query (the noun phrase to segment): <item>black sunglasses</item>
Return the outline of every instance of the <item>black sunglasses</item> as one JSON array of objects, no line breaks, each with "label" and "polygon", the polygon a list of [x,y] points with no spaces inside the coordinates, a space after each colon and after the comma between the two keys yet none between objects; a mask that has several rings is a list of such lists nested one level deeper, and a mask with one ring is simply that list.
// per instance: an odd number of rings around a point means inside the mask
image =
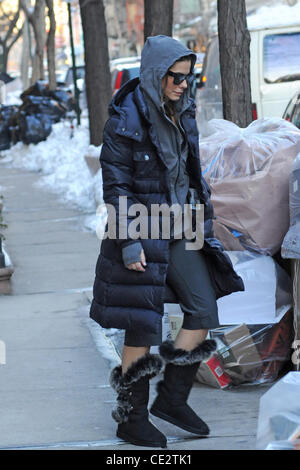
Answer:
[{"label": "black sunglasses", "polygon": [[181,83],[185,80],[190,84],[193,80],[194,76],[195,75],[191,72],[188,74],[177,73],[169,70],[167,73],[167,75],[172,76],[174,79],[174,83],[175,85],[179,85]]}]

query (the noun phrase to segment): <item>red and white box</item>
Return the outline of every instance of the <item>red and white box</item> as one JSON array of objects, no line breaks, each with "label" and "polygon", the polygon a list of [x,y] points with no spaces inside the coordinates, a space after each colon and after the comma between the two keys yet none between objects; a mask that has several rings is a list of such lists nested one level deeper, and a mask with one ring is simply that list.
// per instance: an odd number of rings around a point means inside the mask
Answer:
[{"label": "red and white box", "polygon": [[209,359],[202,361],[197,372],[196,376],[196,380],[201,383],[217,388],[223,389],[227,387],[231,384],[231,379],[225,372],[221,363],[216,355],[212,355]]}]

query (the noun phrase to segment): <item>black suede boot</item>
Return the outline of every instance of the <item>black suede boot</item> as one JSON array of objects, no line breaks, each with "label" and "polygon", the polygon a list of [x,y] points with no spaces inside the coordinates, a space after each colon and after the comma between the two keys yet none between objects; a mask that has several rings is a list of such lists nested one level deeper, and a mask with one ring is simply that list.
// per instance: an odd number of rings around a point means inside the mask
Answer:
[{"label": "black suede boot", "polygon": [[111,371],[110,383],[113,389],[117,390],[118,396],[117,401],[118,405],[112,412],[112,416],[118,423],[117,436],[135,445],[151,447],[160,447],[165,448],[167,443],[167,439],[149,420],[148,408],[149,394],[149,380],[161,371],[163,364],[161,359],[157,356],[152,355],[148,353],[132,364],[123,375],[121,366],[116,367]]},{"label": "black suede boot", "polygon": [[173,341],[165,341],[160,347],[160,353],[166,364],[164,375],[164,379],[157,384],[158,395],[153,404],[150,410],[152,414],[192,433],[202,436],[206,436],[210,433],[207,425],[190,407],[187,403],[188,396],[192,387],[195,376],[201,361],[211,356],[212,352],[216,350],[216,342],[213,340],[206,340],[190,351],[180,349],[175,349]]}]

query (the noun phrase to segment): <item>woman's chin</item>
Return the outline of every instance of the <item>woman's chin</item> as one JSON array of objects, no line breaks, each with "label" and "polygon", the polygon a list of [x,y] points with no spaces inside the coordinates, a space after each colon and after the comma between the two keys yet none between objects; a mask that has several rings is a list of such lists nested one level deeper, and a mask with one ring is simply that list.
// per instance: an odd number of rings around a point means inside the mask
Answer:
[{"label": "woman's chin", "polygon": [[181,97],[181,95],[172,95],[172,99],[170,96],[169,100],[171,101],[173,101],[177,102]]}]

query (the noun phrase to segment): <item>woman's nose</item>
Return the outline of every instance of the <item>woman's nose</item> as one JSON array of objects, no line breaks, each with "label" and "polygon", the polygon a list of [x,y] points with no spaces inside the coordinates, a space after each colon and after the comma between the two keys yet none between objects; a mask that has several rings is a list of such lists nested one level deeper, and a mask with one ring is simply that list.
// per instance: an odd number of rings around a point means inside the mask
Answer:
[{"label": "woman's nose", "polygon": [[188,85],[187,84],[187,80],[185,79],[184,78],[183,82],[180,83],[180,87],[184,89],[186,89]]}]

